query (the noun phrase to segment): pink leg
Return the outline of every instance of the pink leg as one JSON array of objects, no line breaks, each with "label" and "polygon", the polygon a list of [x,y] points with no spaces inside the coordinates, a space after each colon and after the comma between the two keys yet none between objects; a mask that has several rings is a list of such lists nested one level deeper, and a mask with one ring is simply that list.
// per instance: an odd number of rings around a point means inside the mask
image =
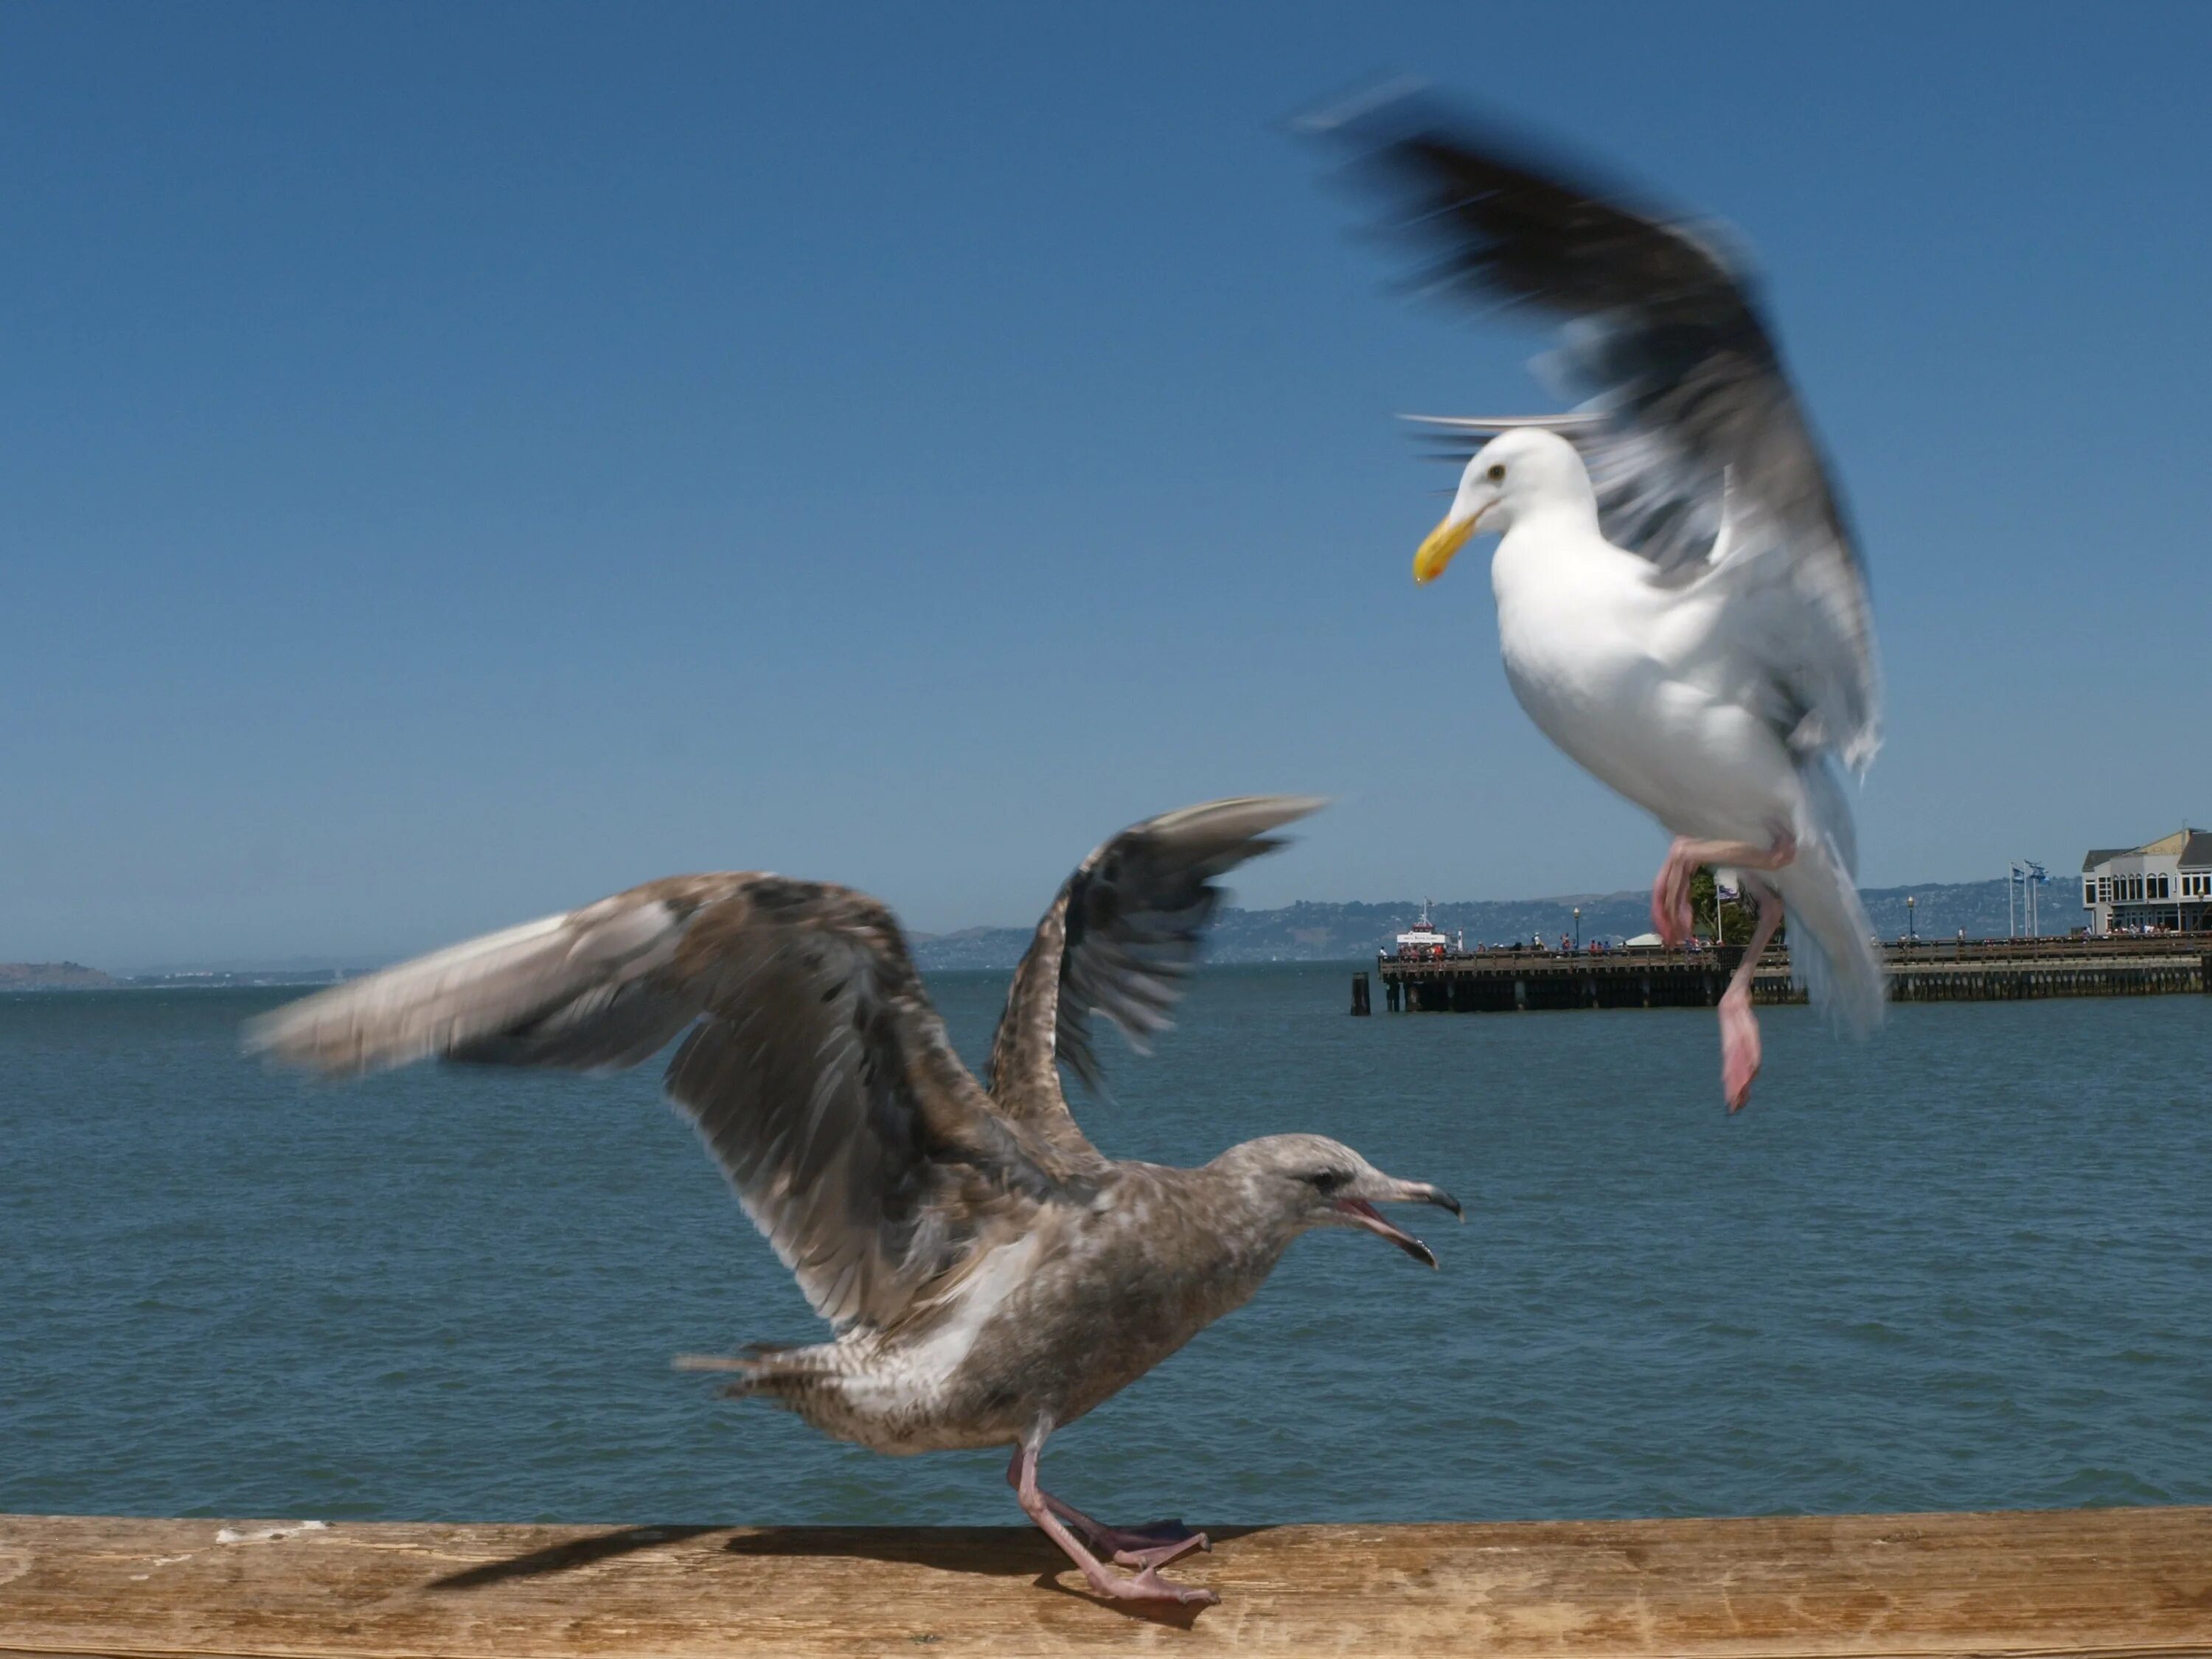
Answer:
[{"label": "pink leg", "polygon": [[1759,958],[1782,919],[1784,908],[1779,895],[1762,884],[1746,881],[1745,891],[1758,904],[1758,916],[1751,941],[1718,1006],[1722,1032],[1724,1098],[1731,1114],[1747,1103],[1751,1085],[1761,1066],[1761,1042],[1751,1000],[1752,988]]},{"label": "pink leg", "polygon": [[1691,935],[1694,922],[1689,896],[1691,880],[1698,868],[1711,865],[1754,870],[1778,870],[1794,860],[1796,848],[1793,836],[1779,830],[1771,846],[1763,848],[1743,842],[1675,838],[1654,881],[1651,911],[1655,930],[1670,948],[1684,943]]},{"label": "pink leg", "polygon": [[1209,1547],[1203,1533],[1163,1543],[1157,1537],[1141,1540],[1134,1550],[1113,1548],[1116,1563],[1141,1568],[1133,1577],[1114,1574],[1077,1536],[1070,1520],[1092,1536],[1100,1548],[1107,1548],[1117,1540],[1136,1541],[1142,1536],[1105,1528],[1041,1491],[1036,1476],[1043,1434],[1037,1431],[1017,1447],[1007,1475],[1025,1514],[1056,1543],[1081,1571],[1093,1593],[1109,1600],[1169,1601],[1201,1606],[1218,1605],[1221,1597],[1212,1590],[1175,1583],[1158,1576],[1158,1566],[1192,1550]]}]

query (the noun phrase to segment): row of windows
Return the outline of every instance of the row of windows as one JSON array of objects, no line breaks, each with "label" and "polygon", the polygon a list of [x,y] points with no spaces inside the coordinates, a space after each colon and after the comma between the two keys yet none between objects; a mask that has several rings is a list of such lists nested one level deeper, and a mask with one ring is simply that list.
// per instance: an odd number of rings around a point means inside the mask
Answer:
[{"label": "row of windows", "polygon": [[[2116,902],[2135,902],[2167,899],[2172,896],[2171,876],[2163,873],[2084,878],[2084,906]],[[2203,893],[2207,877],[2191,875],[2182,877],[2185,894],[2191,892],[2190,882],[2200,884],[2193,891]]]},{"label": "row of windows", "polygon": [[2185,896],[2212,896],[2212,872],[2183,872],[2179,878],[2182,895]]}]

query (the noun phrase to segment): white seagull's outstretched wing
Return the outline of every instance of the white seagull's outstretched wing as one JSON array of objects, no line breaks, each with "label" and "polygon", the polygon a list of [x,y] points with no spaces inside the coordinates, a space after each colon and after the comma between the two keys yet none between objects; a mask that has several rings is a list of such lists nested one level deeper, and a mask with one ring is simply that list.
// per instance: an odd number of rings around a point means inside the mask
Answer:
[{"label": "white seagull's outstretched wing", "polygon": [[434,1055],[459,1061],[602,1071],[638,1065],[690,1027],[665,1076],[669,1095],[691,1119],[753,1218],[820,1315],[839,1327],[891,1325],[933,1279],[957,1265],[994,1224],[1057,1196],[1081,1196],[1083,1171],[1039,1137],[1002,1115],[954,1053],[886,908],[851,889],[742,872],[672,878],[394,967],[277,1010],[249,1027],[248,1049],[331,1074],[359,1074]]},{"label": "white seagull's outstretched wing", "polygon": [[1510,141],[1407,95],[1310,124],[1350,142],[1407,209],[1402,228],[1441,252],[1424,271],[1425,287],[1550,313],[1566,325],[1557,365],[1588,399],[1571,416],[1429,421],[1469,453],[1480,438],[1521,423],[1553,426],[1584,453],[1607,538],[1680,580],[1699,580],[1719,562],[1739,565],[1747,608],[1740,640],[1781,683],[1796,710],[1790,737],[1801,753],[1832,752],[1860,771],[1880,746],[1880,692],[1867,586],[1842,504],[1765,324],[1748,273],[1709,236],[1631,203],[1623,192],[1588,184]]}]

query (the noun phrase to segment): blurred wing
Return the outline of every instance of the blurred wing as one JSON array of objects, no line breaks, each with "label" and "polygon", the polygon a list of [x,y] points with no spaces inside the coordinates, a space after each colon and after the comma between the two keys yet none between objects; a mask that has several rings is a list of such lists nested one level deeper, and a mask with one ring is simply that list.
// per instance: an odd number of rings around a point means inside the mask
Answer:
[{"label": "blurred wing", "polygon": [[661,975],[698,909],[725,896],[743,877],[707,875],[649,884],[588,906],[466,941],[288,1005],[251,1023],[247,1049],[329,1075],[361,1075],[431,1057],[480,1057],[611,1071],[638,1063],[670,1041],[700,1010]]},{"label": "blurred wing", "polygon": [[1316,810],[1324,803],[1310,797],[1271,796],[1231,799],[1182,809],[1127,828],[1096,849],[1071,875],[1044,915],[1016,974],[993,1046],[985,1077],[1001,1110],[1059,1140],[1082,1140],[1067,1110],[1056,1064],[1063,1060],[1094,1091],[1102,1080],[1089,1027],[1091,1012],[1105,1014],[1142,1052],[1147,1037],[1170,1024],[1170,1011],[1197,957],[1200,939],[1222,896],[1216,879],[1245,860],[1284,844],[1268,833]]},{"label": "blurred wing", "polygon": [[1847,558],[1823,556],[1818,545],[1780,535],[1755,501],[1743,501],[1730,478],[1711,566],[1696,579],[1723,592],[1723,647],[1759,668],[1777,702],[1771,716],[1793,750],[1804,757],[1832,755],[1855,774],[1863,774],[1881,745],[1880,685],[1868,594],[1856,565]]},{"label": "blurred wing", "polygon": [[1065,1192],[1050,1152],[1002,1119],[954,1054],[886,908],[846,889],[743,872],[656,882],[573,913],[453,948],[314,996],[255,1023],[250,1048],[328,1073],[359,1073],[434,1054],[456,1060],[599,1070],[638,1063],[696,1022],[666,1073],[670,1096],[690,1116],[752,1218],[820,1314],[840,1327],[895,1322],[921,1287],[957,1261],[990,1219]]},{"label": "blurred wing", "polygon": [[[1368,167],[1410,205],[1407,228],[1441,251],[1425,285],[1550,313],[1567,325],[1557,365],[1589,398],[1566,431],[1588,461],[1607,539],[1686,578],[1726,556],[1777,561],[1792,568],[1787,578],[1763,579],[1766,616],[1784,599],[1802,608],[1785,623],[1772,656],[1809,647],[1819,665],[1790,688],[1816,714],[1799,740],[1836,749],[1856,769],[1879,747],[1880,697],[1866,581],[1839,500],[1743,270],[1711,240],[1626,202],[1620,192],[1583,184],[1504,138],[1444,118],[1424,100],[1400,98],[1322,124],[1364,149]],[[1468,435],[1534,422],[1510,419],[1455,424]]]}]

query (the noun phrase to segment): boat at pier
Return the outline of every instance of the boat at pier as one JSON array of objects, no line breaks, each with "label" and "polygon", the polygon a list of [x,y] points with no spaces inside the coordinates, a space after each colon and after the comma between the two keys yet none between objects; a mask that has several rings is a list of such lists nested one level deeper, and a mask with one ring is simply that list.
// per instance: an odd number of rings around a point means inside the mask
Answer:
[{"label": "boat at pier", "polygon": [[1462,937],[1456,942],[1434,924],[1431,915],[1431,901],[1425,898],[1419,917],[1411,928],[1396,935],[1395,959],[1402,962],[1419,962],[1457,959],[1467,955]]}]

